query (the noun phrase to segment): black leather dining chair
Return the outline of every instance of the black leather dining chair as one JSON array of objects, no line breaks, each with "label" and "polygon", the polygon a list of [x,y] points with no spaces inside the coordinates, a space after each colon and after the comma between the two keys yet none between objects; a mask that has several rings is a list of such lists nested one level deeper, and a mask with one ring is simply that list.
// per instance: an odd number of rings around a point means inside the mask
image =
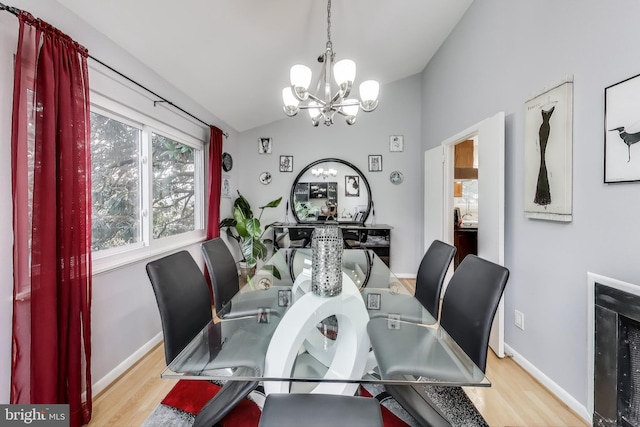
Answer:
[{"label": "black leather dining chair", "polygon": [[216,312],[220,315],[223,311],[223,309],[240,289],[240,285],[236,263],[224,240],[220,238],[215,238],[203,243],[201,247],[202,252],[211,281]]},{"label": "black leather dining chair", "polygon": [[[196,335],[212,321],[212,307],[207,283],[200,269],[188,251],[181,251],[147,263],[146,270],[154,291],[160,314],[164,338],[165,360],[168,366]],[[196,417],[194,427],[211,427],[219,421],[253,390],[258,386],[258,382],[245,382],[227,381],[214,397],[207,403]]]},{"label": "black leather dining chair", "polygon": [[[435,239],[425,253],[418,268],[415,285],[415,292],[413,296],[401,296],[374,288],[363,290],[363,298],[367,301],[369,293],[379,293],[382,299],[379,309],[369,312],[371,318],[386,317],[390,313],[400,313],[400,320],[415,323],[438,323],[441,292],[445,277],[456,251],[456,247]],[[423,314],[425,308],[433,320]]]},{"label": "black leather dining chair", "polygon": [[[491,326],[501,297],[509,277],[509,271],[504,267],[473,255],[467,255],[455,271],[444,294],[441,310],[440,325],[483,372],[485,371]],[[482,417],[461,388],[453,387],[386,385],[386,390],[393,397],[415,418],[423,425],[451,425],[452,420],[468,419],[471,425],[487,425]],[[407,366],[415,365],[416,352],[408,351],[403,353],[407,359],[398,358],[398,351],[393,359],[385,357],[389,349],[390,332],[384,319],[371,319],[368,325],[369,336],[380,369],[386,372],[397,372]],[[415,342],[420,342],[421,334],[428,342],[428,336],[432,331],[410,323],[402,324],[405,331],[415,335]],[[418,372],[404,372],[407,374],[430,375],[424,371]],[[421,368],[430,369],[426,366]]]},{"label": "black leather dining chair", "polygon": [[270,315],[280,316],[285,307],[278,306],[277,291],[282,287],[274,286],[261,291],[241,293],[233,300],[240,290],[240,283],[235,261],[224,240],[220,238],[215,238],[202,243],[201,248],[211,281],[217,317],[227,319],[250,316],[254,316],[266,309]]},{"label": "black leather dining chair", "polygon": [[315,427],[383,427],[383,423],[380,405],[376,399],[367,397],[302,393],[298,394],[294,393],[284,394],[269,394],[265,401],[258,427],[298,427],[302,426]]},{"label": "black leather dining chair", "polygon": [[423,257],[417,272],[416,283],[415,297],[430,313],[437,320],[439,316],[440,298],[443,283],[447,272],[456,252],[456,247],[443,242],[439,240],[434,240],[431,244]]}]

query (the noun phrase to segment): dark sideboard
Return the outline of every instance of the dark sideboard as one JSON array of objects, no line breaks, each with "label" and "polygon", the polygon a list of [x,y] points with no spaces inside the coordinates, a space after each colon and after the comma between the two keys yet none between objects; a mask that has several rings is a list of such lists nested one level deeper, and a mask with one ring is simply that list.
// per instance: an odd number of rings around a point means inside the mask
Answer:
[{"label": "dark sideboard", "polygon": [[[390,247],[392,226],[386,224],[372,225],[352,224],[340,223],[335,225],[341,229],[343,235],[344,247],[348,249],[370,249],[388,266],[390,266]],[[276,249],[294,247],[311,247],[311,238],[314,228],[318,226],[328,225],[325,224],[275,223],[272,225],[274,236],[274,245]]]}]

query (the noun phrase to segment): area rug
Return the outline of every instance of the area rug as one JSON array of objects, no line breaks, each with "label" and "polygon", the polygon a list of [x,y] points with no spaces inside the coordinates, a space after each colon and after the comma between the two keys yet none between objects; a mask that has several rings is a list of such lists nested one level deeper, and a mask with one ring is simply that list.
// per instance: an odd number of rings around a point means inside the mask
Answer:
[{"label": "area rug", "polygon": [[[143,423],[143,427],[189,427],[193,425],[195,417],[206,403],[220,390],[220,386],[211,382],[195,380],[180,380]],[[382,386],[369,384],[360,387],[360,394],[368,397],[375,396],[381,405],[384,427],[419,427],[418,423],[391,397],[384,390]],[[218,427],[257,427],[265,397],[262,387],[259,387],[253,392],[220,421]]]}]

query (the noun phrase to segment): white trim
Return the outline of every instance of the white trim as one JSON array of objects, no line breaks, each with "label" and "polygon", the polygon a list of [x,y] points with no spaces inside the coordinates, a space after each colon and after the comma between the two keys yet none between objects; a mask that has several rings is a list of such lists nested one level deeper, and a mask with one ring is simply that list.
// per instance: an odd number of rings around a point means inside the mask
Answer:
[{"label": "white trim", "polygon": [[414,273],[392,273],[399,279],[416,279],[417,275]]},{"label": "white trim", "polygon": [[534,365],[517,352],[506,343],[505,344],[505,353],[512,355],[514,361],[537,380],[554,395],[565,404],[579,416],[585,420],[591,426],[591,418],[587,408],[560,386],[552,380]]},{"label": "white trim", "polygon": [[197,231],[187,233],[191,236],[185,236],[186,233],[165,238],[177,237],[169,244],[153,245],[142,248],[133,250],[117,255],[92,259],[92,272],[94,276],[100,274],[126,266],[130,264],[171,252],[206,240],[206,234],[204,230],[195,230]]},{"label": "white trim", "polygon": [[159,343],[163,340],[163,336],[162,332],[160,332],[149,341],[113,369],[102,378],[92,384],[92,393],[94,397],[104,390],[150,351]]}]

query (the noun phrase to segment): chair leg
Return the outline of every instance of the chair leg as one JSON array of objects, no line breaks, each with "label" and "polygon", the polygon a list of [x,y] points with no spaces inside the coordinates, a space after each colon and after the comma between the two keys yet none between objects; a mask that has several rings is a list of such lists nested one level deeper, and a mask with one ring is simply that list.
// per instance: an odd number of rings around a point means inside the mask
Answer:
[{"label": "chair leg", "polygon": [[259,382],[235,381],[227,381],[218,392],[202,409],[195,419],[193,427],[213,427],[250,393],[258,386]]}]

